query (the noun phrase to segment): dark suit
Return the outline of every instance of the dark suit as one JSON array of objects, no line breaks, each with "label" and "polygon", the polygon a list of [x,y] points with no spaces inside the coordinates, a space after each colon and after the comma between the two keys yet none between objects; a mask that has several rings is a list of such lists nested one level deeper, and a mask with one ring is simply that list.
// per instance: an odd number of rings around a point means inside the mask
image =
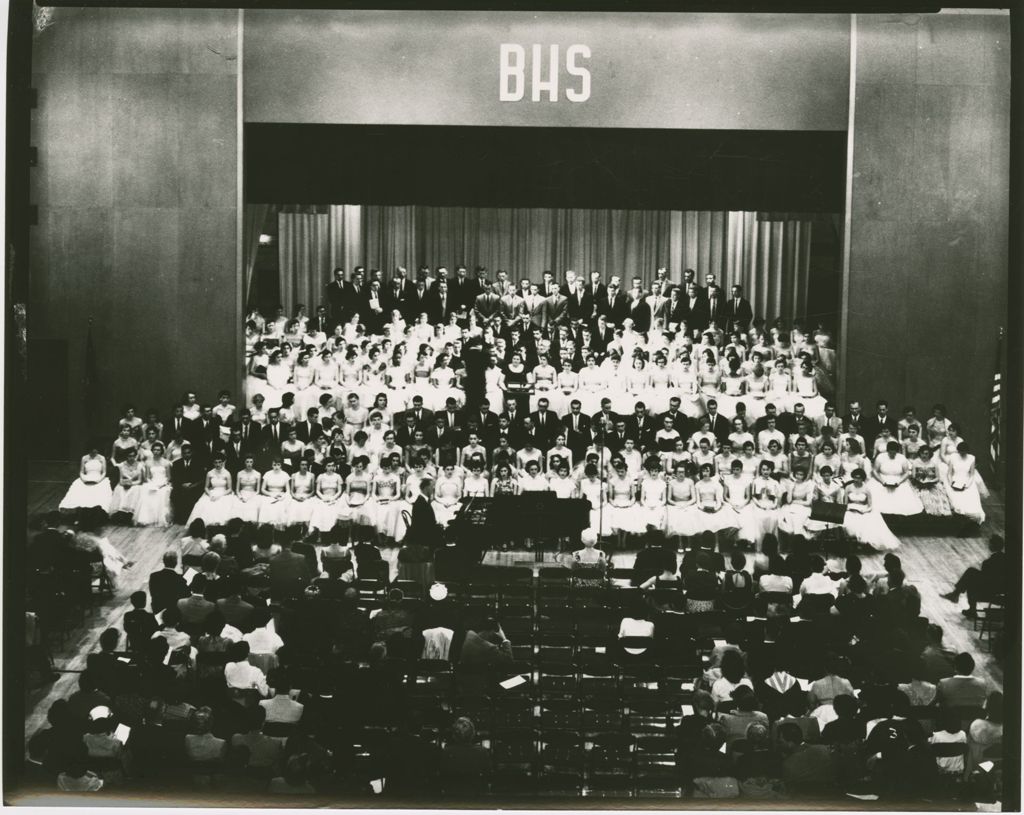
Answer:
[{"label": "dark suit", "polygon": [[556,435],[564,429],[556,413],[551,410],[546,410],[542,415],[538,410],[530,414],[533,424],[536,429],[538,437],[541,442],[540,446],[546,449],[552,444]]},{"label": "dark suit", "polygon": [[263,427],[255,422],[251,421],[247,422],[241,421],[237,427],[241,435],[243,444],[249,450],[255,451],[262,446],[263,438]]},{"label": "dark suit", "polygon": [[359,285],[351,281],[346,284],[344,291],[343,313],[341,319],[348,320],[352,315],[357,313],[361,316],[365,316],[368,297],[369,285],[365,283]]},{"label": "dark suit", "polygon": [[[194,455],[189,462],[182,458],[174,462],[171,467],[171,481],[172,487],[171,498],[175,521],[182,524],[186,521],[197,501],[205,488],[205,477],[206,471],[202,461]],[[193,486],[184,486],[191,483]]]},{"label": "dark suit", "polygon": [[521,427],[524,418],[530,414],[525,410],[521,410],[517,408],[514,415],[505,410],[499,415],[509,419],[509,428],[516,429]]},{"label": "dark suit", "polygon": [[490,321],[498,312],[500,302],[501,298],[490,292],[481,294],[474,299],[473,309],[477,317],[478,321]]},{"label": "dark suit", "polygon": [[509,295],[505,294],[499,300],[497,312],[505,324],[518,320],[520,314],[524,313],[526,309],[525,301],[517,294]]},{"label": "dark suit", "polygon": [[593,299],[590,294],[585,291],[579,292],[575,290],[571,292],[562,292],[567,299],[566,307],[568,319],[573,322],[580,321],[590,321],[593,311]]},{"label": "dark suit", "polygon": [[333,280],[325,286],[325,296],[329,309],[330,316],[337,321],[342,319],[345,300],[345,283]]},{"label": "dark suit", "polygon": [[306,558],[301,554],[285,549],[270,559],[267,572],[270,584],[271,597],[282,598],[299,596],[311,580],[313,575]]},{"label": "dark suit", "polygon": [[269,422],[263,429],[260,447],[271,456],[279,456],[281,452],[281,443],[287,439],[288,433],[291,426],[283,422],[279,422],[275,425]]},{"label": "dark suit", "polygon": [[575,421],[571,412],[562,417],[562,424],[567,435],[567,445],[572,451],[576,459],[580,459],[590,444],[592,439],[590,431],[591,421],[590,417],[582,413],[578,414]]},{"label": "dark suit", "polygon": [[720,413],[716,413],[713,418],[709,413],[704,417],[711,421],[711,431],[715,436],[719,444],[728,439],[732,429],[731,422]]},{"label": "dark suit", "polygon": [[454,301],[450,291],[446,293],[443,304],[439,293],[434,293],[429,303],[428,313],[430,321],[435,324],[447,324],[451,314],[458,310],[458,304]]},{"label": "dark suit", "polygon": [[650,318],[649,327],[653,325],[655,320],[660,317],[666,326],[669,321],[669,307],[670,299],[663,294],[656,297],[652,294],[646,298],[646,302]]},{"label": "dark suit", "polygon": [[694,431],[691,420],[680,410],[674,414],[670,411],[660,414],[657,418],[657,428],[660,429],[664,427],[664,418],[669,417],[673,419],[673,427],[680,435],[685,440],[689,438]]},{"label": "dark suit", "polygon": [[613,455],[624,449],[625,442],[630,437],[628,433],[624,432],[620,435],[618,432],[613,430],[605,436],[605,446],[610,450]]},{"label": "dark suit", "polygon": [[189,438],[191,422],[184,417],[174,417],[172,416],[165,421],[163,425],[163,439],[165,443],[170,442],[178,436],[185,439]]},{"label": "dark suit", "polygon": [[709,323],[714,320],[720,328],[724,328],[727,320],[731,318],[726,315],[726,301],[723,297],[721,290],[716,289],[714,298],[708,295],[707,300],[707,315]]},{"label": "dark suit", "polygon": [[422,292],[415,287],[406,300],[404,306],[403,316],[405,317],[406,321],[412,323],[424,312],[428,314],[428,320],[430,317],[433,297],[431,292],[425,288]]},{"label": "dark suit", "polygon": [[306,443],[317,440],[326,433],[319,421],[310,423],[308,419],[300,423],[295,426],[298,439]]},{"label": "dark suit", "polygon": [[897,439],[898,435],[898,419],[890,413],[884,419],[880,419],[877,414],[873,414],[866,417],[861,427],[861,434],[864,438],[868,451],[872,450],[875,441],[881,434],[882,428],[888,428],[893,439]]},{"label": "dark suit", "polygon": [[731,298],[724,304],[723,313],[726,319],[739,325],[743,330],[747,330],[753,319],[753,311],[749,301],[742,297],[740,298]]},{"label": "dark suit", "polygon": [[183,623],[194,628],[202,624],[206,619],[216,608],[215,604],[201,596],[195,595],[190,595],[177,601],[177,607]]},{"label": "dark suit", "polygon": [[426,408],[421,408],[417,414],[416,408],[410,408],[405,411],[396,414],[395,419],[396,426],[400,429],[406,426],[406,416],[411,415],[416,416],[416,429],[420,429],[425,430],[432,426],[434,421],[434,412]]},{"label": "dark suit", "polygon": [[629,307],[625,295],[618,293],[611,297],[606,293],[603,297],[595,301],[595,317],[603,314],[608,322],[617,326],[621,326],[623,321],[629,314]]},{"label": "dark suit", "polygon": [[626,435],[633,438],[636,443],[637,448],[643,450],[654,445],[654,436],[656,431],[653,419],[645,415],[641,420],[634,414],[626,418]]},{"label": "dark suit", "polygon": [[240,441],[230,441],[226,443],[225,450],[226,460],[225,467],[234,475],[244,467],[245,458],[250,455],[255,455],[255,451],[245,443]]},{"label": "dark suit", "polygon": [[467,427],[471,421],[476,422],[479,426],[481,433],[487,434],[498,429],[498,415],[493,411],[488,411],[483,415],[479,409],[468,409],[464,411],[463,420],[463,426]]},{"label": "dark suit", "polygon": [[171,569],[165,568],[150,574],[149,580],[149,589],[151,608],[154,614],[158,613],[171,606],[177,604],[178,600],[188,596],[189,590],[182,575]]},{"label": "dark suit", "polygon": [[569,300],[557,292],[543,301],[543,327],[548,327],[568,324],[570,318],[569,311]]},{"label": "dark suit", "polygon": [[591,283],[587,283],[584,289],[586,298],[589,302],[590,310],[585,316],[585,319],[592,319],[596,317],[599,312],[600,304],[603,301],[606,305],[608,301],[608,293],[607,288],[604,283],[599,283],[595,286]]},{"label": "dark suit", "polygon": [[308,326],[308,330],[313,332],[320,331],[329,337],[333,334],[334,328],[337,323],[327,315],[321,316],[315,315],[309,319]]},{"label": "dark suit", "polygon": [[448,281],[449,287],[449,292],[454,302],[458,307],[467,308],[471,308],[476,298],[481,292],[480,281],[469,278],[460,278],[457,276]]},{"label": "dark suit", "polygon": [[652,323],[652,317],[650,305],[643,295],[636,299],[627,296],[628,317],[633,320],[635,331],[644,332],[648,331]]},{"label": "dark suit", "polygon": [[689,297],[684,295],[681,301],[682,307],[681,312],[691,332],[699,330],[702,331],[708,326],[707,305],[707,301],[698,295],[692,303]]},{"label": "dark suit", "polygon": [[201,417],[189,423],[186,438],[196,446],[212,436],[218,435],[220,423],[216,416],[209,417]]}]

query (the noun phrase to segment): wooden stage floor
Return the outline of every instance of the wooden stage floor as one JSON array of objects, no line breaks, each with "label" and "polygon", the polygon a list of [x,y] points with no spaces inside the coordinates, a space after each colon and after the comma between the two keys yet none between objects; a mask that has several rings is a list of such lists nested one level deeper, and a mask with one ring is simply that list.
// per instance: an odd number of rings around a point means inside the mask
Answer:
[{"label": "wooden stage floor", "polygon": [[[977,674],[989,681],[993,688],[1002,688],[1003,672],[960,611],[965,606],[962,598],[960,608],[939,596],[949,590],[966,567],[977,564],[986,557],[988,535],[1004,532],[1004,508],[1000,499],[994,495],[986,503],[985,510],[988,517],[983,527],[971,537],[901,536],[902,546],[898,552],[909,580],[920,590],[923,614],[943,628],[945,648],[973,653],[977,663]],[[54,684],[26,692],[26,740],[46,723],[46,712],[53,701],[70,695],[74,690],[87,655],[97,649],[100,633],[110,627],[120,627],[123,614],[130,608],[128,597],[133,591],[146,588],[149,574],[160,567],[162,555],[185,534],[182,527],[136,529],[112,526],[107,531],[108,539],[135,564],[125,572],[115,595],[90,609],[83,621],[52,654],[60,677]],[[56,508],[75,473],[75,466],[60,462],[35,462],[29,467],[28,517]],[[514,551],[488,554],[485,563],[516,565],[533,561],[530,552]],[[882,572],[882,554],[861,554],[866,572]],[[624,567],[631,566],[635,552],[617,552],[612,554],[614,565]],[[382,549],[382,555],[391,562],[393,578],[397,572],[397,548]]]}]

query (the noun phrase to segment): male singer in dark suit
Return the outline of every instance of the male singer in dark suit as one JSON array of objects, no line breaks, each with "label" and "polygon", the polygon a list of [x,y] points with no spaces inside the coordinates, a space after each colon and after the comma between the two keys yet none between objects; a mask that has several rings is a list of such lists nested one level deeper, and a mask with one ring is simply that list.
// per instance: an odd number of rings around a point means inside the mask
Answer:
[{"label": "male singer in dark suit", "polygon": [[707,399],[707,413],[703,418],[708,420],[711,426],[710,429],[720,444],[728,439],[732,429],[730,420],[718,413],[718,404],[716,399]]},{"label": "male singer in dark suit", "polygon": [[298,439],[307,444],[315,441],[325,434],[324,429],[319,418],[319,412],[317,408],[312,407],[306,410],[306,416],[305,420],[297,424],[295,428]]},{"label": "male singer in dark suit", "polygon": [[473,309],[476,315],[478,323],[482,324],[490,321],[493,317],[497,315],[501,298],[495,291],[497,284],[489,287],[485,283],[483,292],[475,298]]},{"label": "male singer in dark suit", "polygon": [[638,284],[638,280],[634,279],[634,285],[626,295],[626,317],[633,320],[634,330],[641,332],[645,332],[649,330],[651,323],[651,312],[647,300],[647,294]]},{"label": "male singer in dark suit", "polygon": [[649,326],[653,326],[656,320],[661,319],[663,326],[667,326],[669,314],[669,298],[665,296],[661,283],[656,281],[651,284],[651,293],[646,299],[650,319]]},{"label": "male singer in dark suit", "polygon": [[598,308],[600,303],[608,300],[608,291],[606,286],[600,282],[600,275],[597,271],[590,274],[590,281],[587,285],[585,290],[590,299],[591,312],[586,315],[585,319],[592,319],[596,318]]},{"label": "male singer in dark suit", "polygon": [[184,525],[205,488],[206,470],[200,460],[195,457],[191,443],[186,442],[182,447],[182,456],[171,465],[171,500],[175,522]]},{"label": "male singer in dark suit", "polygon": [[753,318],[753,311],[750,302],[742,296],[742,286],[738,284],[732,286],[732,297],[725,305],[723,312],[727,321],[730,321],[738,326],[744,331],[748,329]]},{"label": "male singer in dark suit", "polygon": [[529,291],[524,299],[525,303],[525,311],[528,316],[530,325],[542,329],[546,327],[546,323],[547,309],[546,308],[547,298],[540,293],[539,286],[531,283]]},{"label": "male singer in dark suit", "polygon": [[521,296],[517,293],[512,283],[507,283],[505,291],[499,299],[498,312],[504,326],[516,321],[525,308],[525,302]]},{"label": "male singer in dark suit", "polygon": [[593,311],[593,300],[585,288],[582,282],[577,280],[568,292],[561,292],[567,299],[567,311],[569,320],[574,323],[589,322]]},{"label": "male singer in dark suit", "polygon": [[165,443],[169,442],[179,437],[183,439],[188,437],[191,423],[183,414],[183,404],[176,404],[173,408],[171,417],[166,420],[163,424],[163,439]]},{"label": "male singer in dark suit", "polygon": [[426,281],[422,280],[417,280],[415,287],[406,301],[405,308],[403,315],[408,324],[414,323],[419,319],[419,315],[423,313],[430,315],[430,303],[432,299],[431,294],[427,289]]},{"label": "male singer in dark suit", "polygon": [[637,448],[642,451],[653,446],[657,429],[652,418],[648,416],[645,403],[637,402],[634,408],[634,413],[625,419],[627,435],[635,440]]},{"label": "male singer in dark suit", "polygon": [[684,440],[688,440],[693,432],[693,424],[689,418],[681,411],[681,399],[678,397],[671,397],[669,401],[669,409],[658,416],[657,428],[660,429],[664,426],[664,418],[670,418],[673,422],[673,427],[680,435]]},{"label": "male singer in dark suit", "polygon": [[590,431],[591,423],[591,418],[581,412],[581,402],[575,398],[570,404],[570,411],[562,418],[561,422],[567,436],[567,445],[572,451],[575,462],[580,461],[591,442],[592,438]]},{"label": "male singer in dark suit", "polygon": [[695,337],[706,328],[708,323],[707,312],[707,303],[700,295],[695,284],[690,283],[687,287],[682,302],[682,310],[683,318]]},{"label": "male singer in dark suit", "polygon": [[866,417],[861,425],[861,434],[864,438],[868,451],[873,450],[874,443],[881,434],[882,428],[888,428],[893,439],[898,439],[898,419],[889,413],[888,402],[884,399],[877,402],[875,415]]},{"label": "male singer in dark suit", "polygon": [[548,449],[552,444],[556,436],[563,431],[560,419],[555,412],[549,409],[549,401],[545,396],[537,399],[538,410],[531,413],[530,417],[535,428],[543,449]]},{"label": "male singer in dark suit", "polygon": [[617,283],[613,282],[608,285],[604,297],[596,301],[595,308],[595,316],[604,315],[608,323],[618,327],[622,325],[622,321],[628,316],[629,307],[625,297],[620,291]]},{"label": "male singer in dark suit", "polygon": [[344,277],[344,269],[337,267],[333,273],[333,280],[328,283],[325,287],[325,298],[329,307],[331,318],[339,322],[343,317],[343,312],[346,296],[346,283]]},{"label": "male singer in dark suit", "polygon": [[722,291],[715,282],[711,281],[705,290],[707,303],[707,315],[709,324],[713,321],[720,328],[725,326],[728,319],[725,312],[725,303]]},{"label": "male singer in dark suit", "polygon": [[529,413],[525,410],[521,410],[514,398],[506,398],[505,408],[499,416],[499,422],[501,418],[506,418],[510,427],[516,430],[520,428],[523,420]]},{"label": "male singer in dark suit", "polygon": [[225,455],[226,459],[225,466],[234,476],[244,466],[245,458],[253,454],[252,450],[242,439],[240,428],[235,428],[231,430],[231,435],[225,446]]},{"label": "male singer in dark suit", "polygon": [[237,426],[243,443],[251,450],[257,450],[262,443],[263,433],[263,427],[252,420],[251,411],[247,409],[242,409],[239,422]]},{"label": "male singer in dark suit", "polygon": [[211,436],[219,433],[219,419],[212,411],[212,407],[204,404],[201,408],[201,415],[196,419],[192,421],[186,432],[186,438],[196,446]]},{"label": "male singer in dark suit", "polygon": [[320,331],[329,337],[333,334],[335,322],[331,320],[326,307],[322,305],[318,305],[314,314],[309,321],[309,331],[314,332]]},{"label": "male singer in dark suit", "polygon": [[489,400],[483,399],[477,408],[466,408],[463,417],[463,426],[468,426],[471,422],[475,422],[478,426],[481,432],[481,442],[498,428],[498,415],[490,410],[490,404]]},{"label": "male singer in dark suit", "polygon": [[419,395],[412,396],[412,403],[409,409],[396,415],[396,423],[400,426],[404,421],[406,416],[412,415],[416,422],[415,427],[419,429],[425,430],[433,424],[433,411],[423,407],[423,397]]},{"label": "male singer in dark suit", "polygon": [[428,308],[430,323],[444,325],[448,323],[451,314],[458,310],[458,304],[454,302],[451,296],[447,280],[439,280],[434,287]]},{"label": "male singer in dark suit", "polygon": [[364,315],[368,298],[368,287],[364,279],[364,272],[362,267],[358,267],[353,272],[349,282],[345,288],[342,320],[349,320],[353,314]]},{"label": "male singer in dark suit", "polygon": [[465,265],[459,264],[456,268],[454,277],[448,281],[448,287],[456,310],[460,308],[472,308],[475,299],[483,291],[479,279],[472,279],[467,276],[467,270]]},{"label": "male singer in dark suit", "polygon": [[562,325],[567,325],[570,319],[569,308],[569,300],[555,287],[553,293],[543,301],[543,327],[553,330]]},{"label": "male singer in dark suit", "polygon": [[263,428],[261,448],[263,452],[263,461],[261,466],[268,467],[272,459],[281,455],[281,443],[287,439],[291,425],[280,420],[279,409],[273,408],[267,411],[267,425]]}]

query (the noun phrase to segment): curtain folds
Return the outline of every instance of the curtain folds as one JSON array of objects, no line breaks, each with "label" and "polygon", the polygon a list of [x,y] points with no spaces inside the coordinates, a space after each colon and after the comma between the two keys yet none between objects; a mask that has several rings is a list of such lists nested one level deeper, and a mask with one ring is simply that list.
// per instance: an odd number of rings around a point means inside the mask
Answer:
[{"label": "curtain folds", "polygon": [[260,237],[263,225],[273,206],[264,204],[245,204],[243,232],[244,270],[244,304],[247,309],[250,305],[250,299],[252,295],[252,284]]},{"label": "curtain folds", "polygon": [[626,286],[634,275],[648,283],[659,266],[668,266],[672,280],[681,280],[683,268],[695,269],[699,284],[710,271],[727,292],[732,284],[741,283],[757,314],[792,319],[803,315],[807,303],[812,217],[786,213],[666,211],[335,205],[325,215],[299,211],[279,215],[282,303],[290,310],[298,301],[310,306],[318,302],[335,266],[350,272],[357,265],[384,270],[386,278],[399,264],[413,273],[420,264],[486,266],[491,273],[504,268],[514,280],[524,276],[539,281],[541,270],[553,270],[560,281],[566,269],[622,276]]}]

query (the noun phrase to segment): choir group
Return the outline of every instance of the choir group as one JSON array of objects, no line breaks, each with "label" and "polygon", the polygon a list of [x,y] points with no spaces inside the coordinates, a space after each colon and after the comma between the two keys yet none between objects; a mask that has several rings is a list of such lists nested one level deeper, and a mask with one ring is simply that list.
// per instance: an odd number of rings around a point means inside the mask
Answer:
[{"label": "choir group", "polygon": [[[840,417],[831,401],[835,357],[828,331],[755,318],[738,285],[727,298],[709,274],[706,286],[697,286],[691,269],[674,285],[660,268],[648,290],[637,277],[623,294],[619,278],[584,280],[567,271],[563,285],[546,271],[540,284],[524,280],[516,287],[501,270],[492,284],[482,268],[471,279],[460,265],[454,274],[422,268],[413,283],[400,268],[386,286],[378,272],[358,269],[347,282],[339,269],[312,318],[300,304],[291,319],[251,312],[246,320],[247,406],[239,411],[226,390],[210,405],[188,392],[166,420],[150,409],[143,418],[127,407],[108,457],[97,446],[82,458],[80,475],[60,504],[63,511],[94,506],[143,526],[202,520],[210,527],[240,521],[326,533],[340,524],[372,529],[386,541],[403,541],[413,501],[421,494],[430,499],[439,523],[449,524],[462,498],[543,490],[591,501],[593,530],[622,538],[655,530],[681,539],[715,532],[758,547],[768,533],[810,537],[839,524],[853,538],[880,550],[899,546],[883,515],[956,515],[981,524],[984,488],[968,446],[940,403],[924,418],[909,406],[897,418],[881,400],[870,415],[854,400]],[[467,356],[474,345],[486,350],[478,396],[467,405]],[[843,520],[820,520],[819,504],[844,504]]]}]

